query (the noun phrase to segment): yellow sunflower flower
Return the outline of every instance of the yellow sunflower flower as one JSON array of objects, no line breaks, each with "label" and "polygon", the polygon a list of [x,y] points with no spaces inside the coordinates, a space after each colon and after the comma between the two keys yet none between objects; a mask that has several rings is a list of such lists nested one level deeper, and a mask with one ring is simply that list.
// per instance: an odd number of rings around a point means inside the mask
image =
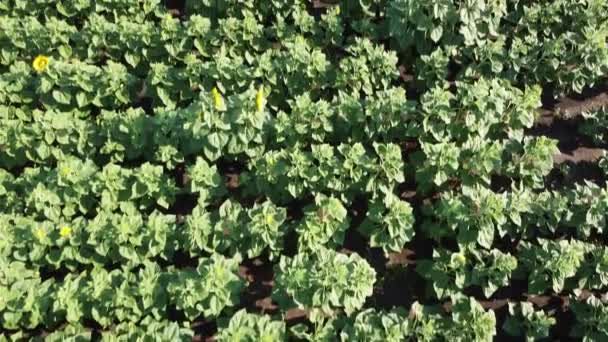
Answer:
[{"label": "yellow sunflower flower", "polygon": [[35,236],[40,240],[44,239],[46,235],[45,229],[39,228],[35,231]]},{"label": "yellow sunflower flower", "polygon": [[42,55],[38,55],[34,60],[32,64],[32,66],[36,71],[40,73],[44,71],[47,67],[49,63],[49,58],[46,56]]},{"label": "yellow sunflower flower", "polygon": [[213,100],[214,100],[215,108],[218,110],[222,110],[225,108],[223,99],[221,95],[216,87],[215,86],[212,90]]},{"label": "yellow sunflower flower", "polygon": [[256,107],[258,111],[259,112],[263,111],[266,103],[266,99],[265,99],[263,86],[260,86],[257,93],[256,98]]},{"label": "yellow sunflower flower", "polygon": [[72,171],[70,167],[68,166],[62,166],[59,171],[60,175],[65,178],[69,177]]},{"label": "yellow sunflower flower", "polygon": [[274,218],[272,214],[267,214],[266,217],[266,223],[267,225],[271,225],[275,223]]},{"label": "yellow sunflower flower", "polygon": [[451,257],[451,262],[454,266],[459,267],[464,266],[466,262],[466,257],[461,253],[453,253]]},{"label": "yellow sunflower flower", "polygon": [[62,226],[59,233],[62,238],[66,238],[70,236],[72,232],[72,228],[68,226]]}]

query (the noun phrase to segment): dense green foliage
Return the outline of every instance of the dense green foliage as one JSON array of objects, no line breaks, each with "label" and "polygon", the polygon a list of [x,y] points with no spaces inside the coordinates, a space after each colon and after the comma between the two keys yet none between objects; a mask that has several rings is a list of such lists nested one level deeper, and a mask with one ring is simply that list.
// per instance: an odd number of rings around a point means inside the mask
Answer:
[{"label": "dense green foliage", "polygon": [[[498,335],[529,340],[572,337],[594,342],[608,340],[608,239],[608,156],[593,165],[602,178],[560,184],[550,181],[561,171],[553,161],[561,146],[556,139],[532,132],[543,100],[579,93],[605,81],[608,74],[608,2],[604,0],[525,1],[521,0],[367,0],[331,2],[300,0],[187,0],[178,13],[169,9],[180,1],[139,0],[0,0],[0,341],[22,340],[181,341],[213,336],[219,341],[491,341]],[[585,112],[579,130],[594,146],[607,147],[608,108]],[[567,301],[569,322],[523,294]],[[385,269],[394,256],[407,251],[414,255],[407,262]],[[507,296],[501,316],[487,302]],[[397,286],[401,298],[386,295]],[[288,319],[300,311],[302,321]]]}]

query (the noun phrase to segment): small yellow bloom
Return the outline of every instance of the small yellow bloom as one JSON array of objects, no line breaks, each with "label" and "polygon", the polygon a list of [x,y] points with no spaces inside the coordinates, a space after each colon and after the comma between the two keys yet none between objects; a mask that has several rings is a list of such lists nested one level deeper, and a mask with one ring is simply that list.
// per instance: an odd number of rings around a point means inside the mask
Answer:
[{"label": "small yellow bloom", "polygon": [[69,237],[72,232],[72,228],[68,226],[63,226],[60,230],[59,234],[60,234],[61,237],[65,238]]},{"label": "small yellow bloom", "polygon": [[60,168],[60,174],[62,177],[67,178],[71,173],[71,168],[67,166],[64,166]]},{"label": "small yellow bloom", "polygon": [[269,215],[266,215],[266,224],[268,225],[272,225],[275,221],[274,222],[274,218],[271,214],[267,214]]},{"label": "small yellow bloom", "polygon": [[340,15],[340,7],[338,4],[336,7],[336,14],[339,15]]},{"label": "small yellow bloom", "polygon": [[44,71],[47,67],[49,63],[49,58],[46,56],[42,55],[38,55],[34,60],[32,64],[33,68],[38,72],[40,73]]},{"label": "small yellow bloom", "polygon": [[256,107],[258,111],[259,112],[263,111],[266,103],[266,100],[264,96],[264,91],[263,86],[260,86],[257,93],[256,98]]},{"label": "small yellow bloom", "polygon": [[35,236],[40,240],[42,240],[46,235],[46,233],[44,229],[40,228],[38,228],[35,233]]},{"label": "small yellow bloom", "polygon": [[466,257],[461,253],[453,253],[451,257],[451,261],[454,266],[459,267],[464,266],[466,262]]},{"label": "small yellow bloom", "polygon": [[224,109],[224,103],[223,99],[221,95],[216,87],[215,86],[212,90],[212,93],[214,101],[215,107],[217,110],[221,110]]}]

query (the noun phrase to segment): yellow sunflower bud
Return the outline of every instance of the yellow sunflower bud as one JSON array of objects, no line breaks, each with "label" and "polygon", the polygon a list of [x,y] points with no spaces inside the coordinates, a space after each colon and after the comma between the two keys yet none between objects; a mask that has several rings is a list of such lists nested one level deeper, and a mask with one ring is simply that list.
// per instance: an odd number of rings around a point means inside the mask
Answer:
[{"label": "yellow sunflower bud", "polygon": [[59,233],[62,238],[66,238],[70,236],[72,232],[72,228],[68,226],[62,226]]},{"label": "yellow sunflower bud", "polygon": [[266,103],[266,99],[265,99],[263,86],[260,86],[257,92],[256,99],[256,107],[258,112],[259,112],[263,111]]},{"label": "yellow sunflower bud", "polygon": [[271,214],[267,214],[269,215],[266,215],[266,223],[267,225],[271,225],[274,224],[275,220],[274,222],[274,218]]},{"label": "yellow sunflower bud", "polygon": [[35,231],[35,236],[40,240],[44,239],[44,238],[46,235],[45,229],[39,228]]},{"label": "yellow sunflower bud", "polygon": [[49,58],[46,56],[42,55],[38,55],[34,60],[32,64],[32,66],[36,71],[40,73],[44,71],[47,67],[49,63]]},{"label": "yellow sunflower bud", "polygon": [[68,166],[64,166],[60,168],[59,172],[62,177],[66,178],[70,176],[72,171],[70,167]]},{"label": "yellow sunflower bud", "polygon": [[456,267],[460,267],[464,266],[466,262],[466,258],[463,253],[453,253],[451,257],[451,263]]},{"label": "yellow sunflower bud", "polygon": [[225,108],[223,99],[221,95],[216,87],[215,86],[212,90],[212,92],[215,108],[218,110],[222,110]]}]

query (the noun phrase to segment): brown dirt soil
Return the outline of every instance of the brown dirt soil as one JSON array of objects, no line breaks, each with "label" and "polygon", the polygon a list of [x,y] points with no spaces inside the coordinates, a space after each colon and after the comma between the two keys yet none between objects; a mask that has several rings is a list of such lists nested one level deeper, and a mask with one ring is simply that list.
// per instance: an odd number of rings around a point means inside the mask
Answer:
[{"label": "brown dirt soil", "polygon": [[553,112],[558,116],[565,118],[570,118],[608,106],[608,82],[599,84],[592,88],[586,90],[582,94],[562,97],[554,106]]},{"label": "brown dirt soil", "polygon": [[597,147],[590,139],[579,132],[579,125],[583,122],[581,116],[575,116],[568,119],[555,116],[555,112],[552,114],[548,114],[540,119],[532,129],[528,130],[527,135],[532,136],[545,136],[558,141],[558,147],[561,152],[554,156],[554,162],[558,165],[567,162],[575,163],[588,162],[597,162],[607,150]]},{"label": "brown dirt soil", "polygon": [[330,8],[336,5],[337,5],[337,1],[333,3],[330,1],[324,0],[326,1],[318,0],[312,0],[312,4],[313,8],[318,9],[323,9]]},{"label": "brown dirt soil", "polygon": [[278,306],[272,302],[270,297],[274,283],[274,275],[272,263],[268,260],[260,258],[250,260],[246,260],[239,268],[239,273],[242,278],[248,282],[248,285],[241,297],[240,306],[249,308],[250,310],[264,314],[275,314],[278,310]]},{"label": "brown dirt soil", "polygon": [[165,5],[171,14],[175,17],[180,17],[184,15],[185,15],[185,4],[186,0],[164,0]]},{"label": "brown dirt soil", "polygon": [[554,161],[557,165],[567,162],[578,163],[587,161],[588,162],[597,162],[601,157],[605,155],[608,150],[600,148],[579,147],[573,150],[568,153],[561,153],[554,156]]}]

